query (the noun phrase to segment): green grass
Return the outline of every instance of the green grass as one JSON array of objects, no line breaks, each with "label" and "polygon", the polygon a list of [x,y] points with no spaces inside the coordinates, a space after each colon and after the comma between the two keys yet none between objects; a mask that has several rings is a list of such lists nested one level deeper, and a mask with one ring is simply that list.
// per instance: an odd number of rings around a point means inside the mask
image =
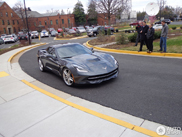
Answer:
[{"label": "green grass", "polygon": [[[182,36],[177,36],[179,37],[175,37],[173,38],[167,39],[167,52],[172,53],[182,53]],[[137,47],[132,46],[130,47],[123,48],[120,50],[122,50],[138,51],[139,50],[140,42]],[[158,42],[154,42],[153,44],[154,46],[154,50],[152,51],[156,52],[158,51],[160,47],[159,48],[160,43],[159,40]],[[143,51],[146,51],[147,49],[145,45],[143,47]],[[133,44],[134,46],[134,43]]]},{"label": "green grass", "polygon": [[81,34],[83,35],[81,36],[87,35],[87,33],[85,32]]},{"label": "green grass", "polygon": [[182,25],[175,25],[169,24],[168,26],[169,28],[176,27],[178,28],[176,29],[180,29],[180,28]]},{"label": "green grass", "polygon": [[20,46],[18,45],[15,45],[11,46],[11,48],[14,48]]}]

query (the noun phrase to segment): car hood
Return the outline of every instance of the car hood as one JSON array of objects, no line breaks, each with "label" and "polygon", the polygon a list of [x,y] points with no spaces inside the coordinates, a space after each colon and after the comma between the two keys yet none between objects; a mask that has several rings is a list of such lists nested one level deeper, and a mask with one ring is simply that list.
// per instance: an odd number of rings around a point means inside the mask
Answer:
[{"label": "car hood", "polygon": [[73,65],[71,66],[77,65],[83,68],[89,72],[89,75],[98,75],[107,73],[112,71],[117,68],[117,64],[116,66],[114,59],[110,56],[112,55],[106,54],[98,53],[95,53],[91,54],[83,54],[69,58],[65,59],[71,64]]}]

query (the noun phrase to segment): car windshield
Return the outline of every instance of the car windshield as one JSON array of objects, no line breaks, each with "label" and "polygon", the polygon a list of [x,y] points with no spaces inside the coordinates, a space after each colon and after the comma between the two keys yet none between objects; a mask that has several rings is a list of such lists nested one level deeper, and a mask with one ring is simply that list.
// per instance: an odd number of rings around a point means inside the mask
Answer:
[{"label": "car windshield", "polygon": [[38,33],[37,31],[32,31],[33,34]]},{"label": "car windshield", "polygon": [[92,53],[91,50],[82,45],[76,44],[72,45],[69,45],[63,46],[59,48],[57,48],[57,52],[59,57],[62,58],[66,58],[75,56],[83,54],[91,54]]}]

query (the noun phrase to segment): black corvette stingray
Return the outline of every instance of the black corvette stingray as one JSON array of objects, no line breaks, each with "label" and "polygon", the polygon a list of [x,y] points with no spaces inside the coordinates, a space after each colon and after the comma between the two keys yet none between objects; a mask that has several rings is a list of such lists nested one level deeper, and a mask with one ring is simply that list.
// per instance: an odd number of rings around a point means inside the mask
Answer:
[{"label": "black corvette stingray", "polygon": [[108,54],[99,52],[95,52],[92,48],[90,49],[84,46],[77,43],[70,43],[68,44],[62,44],[50,46],[48,48],[39,50],[37,54],[39,67],[41,71],[50,70],[55,73],[63,77],[63,79],[66,85],[71,86],[74,84],[93,84],[100,83],[107,80],[118,77],[118,67],[119,67],[118,63],[114,58],[113,56]]}]

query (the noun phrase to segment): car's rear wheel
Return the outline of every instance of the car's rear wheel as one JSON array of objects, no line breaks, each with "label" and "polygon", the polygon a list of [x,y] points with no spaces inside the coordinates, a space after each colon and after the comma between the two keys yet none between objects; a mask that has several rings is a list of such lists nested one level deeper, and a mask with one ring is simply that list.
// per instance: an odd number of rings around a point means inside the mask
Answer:
[{"label": "car's rear wheel", "polygon": [[40,58],[39,57],[38,62],[40,71],[44,72],[45,70],[44,66]]},{"label": "car's rear wheel", "polygon": [[68,68],[64,68],[62,74],[64,82],[67,86],[73,86],[74,84],[73,76],[71,72]]}]

